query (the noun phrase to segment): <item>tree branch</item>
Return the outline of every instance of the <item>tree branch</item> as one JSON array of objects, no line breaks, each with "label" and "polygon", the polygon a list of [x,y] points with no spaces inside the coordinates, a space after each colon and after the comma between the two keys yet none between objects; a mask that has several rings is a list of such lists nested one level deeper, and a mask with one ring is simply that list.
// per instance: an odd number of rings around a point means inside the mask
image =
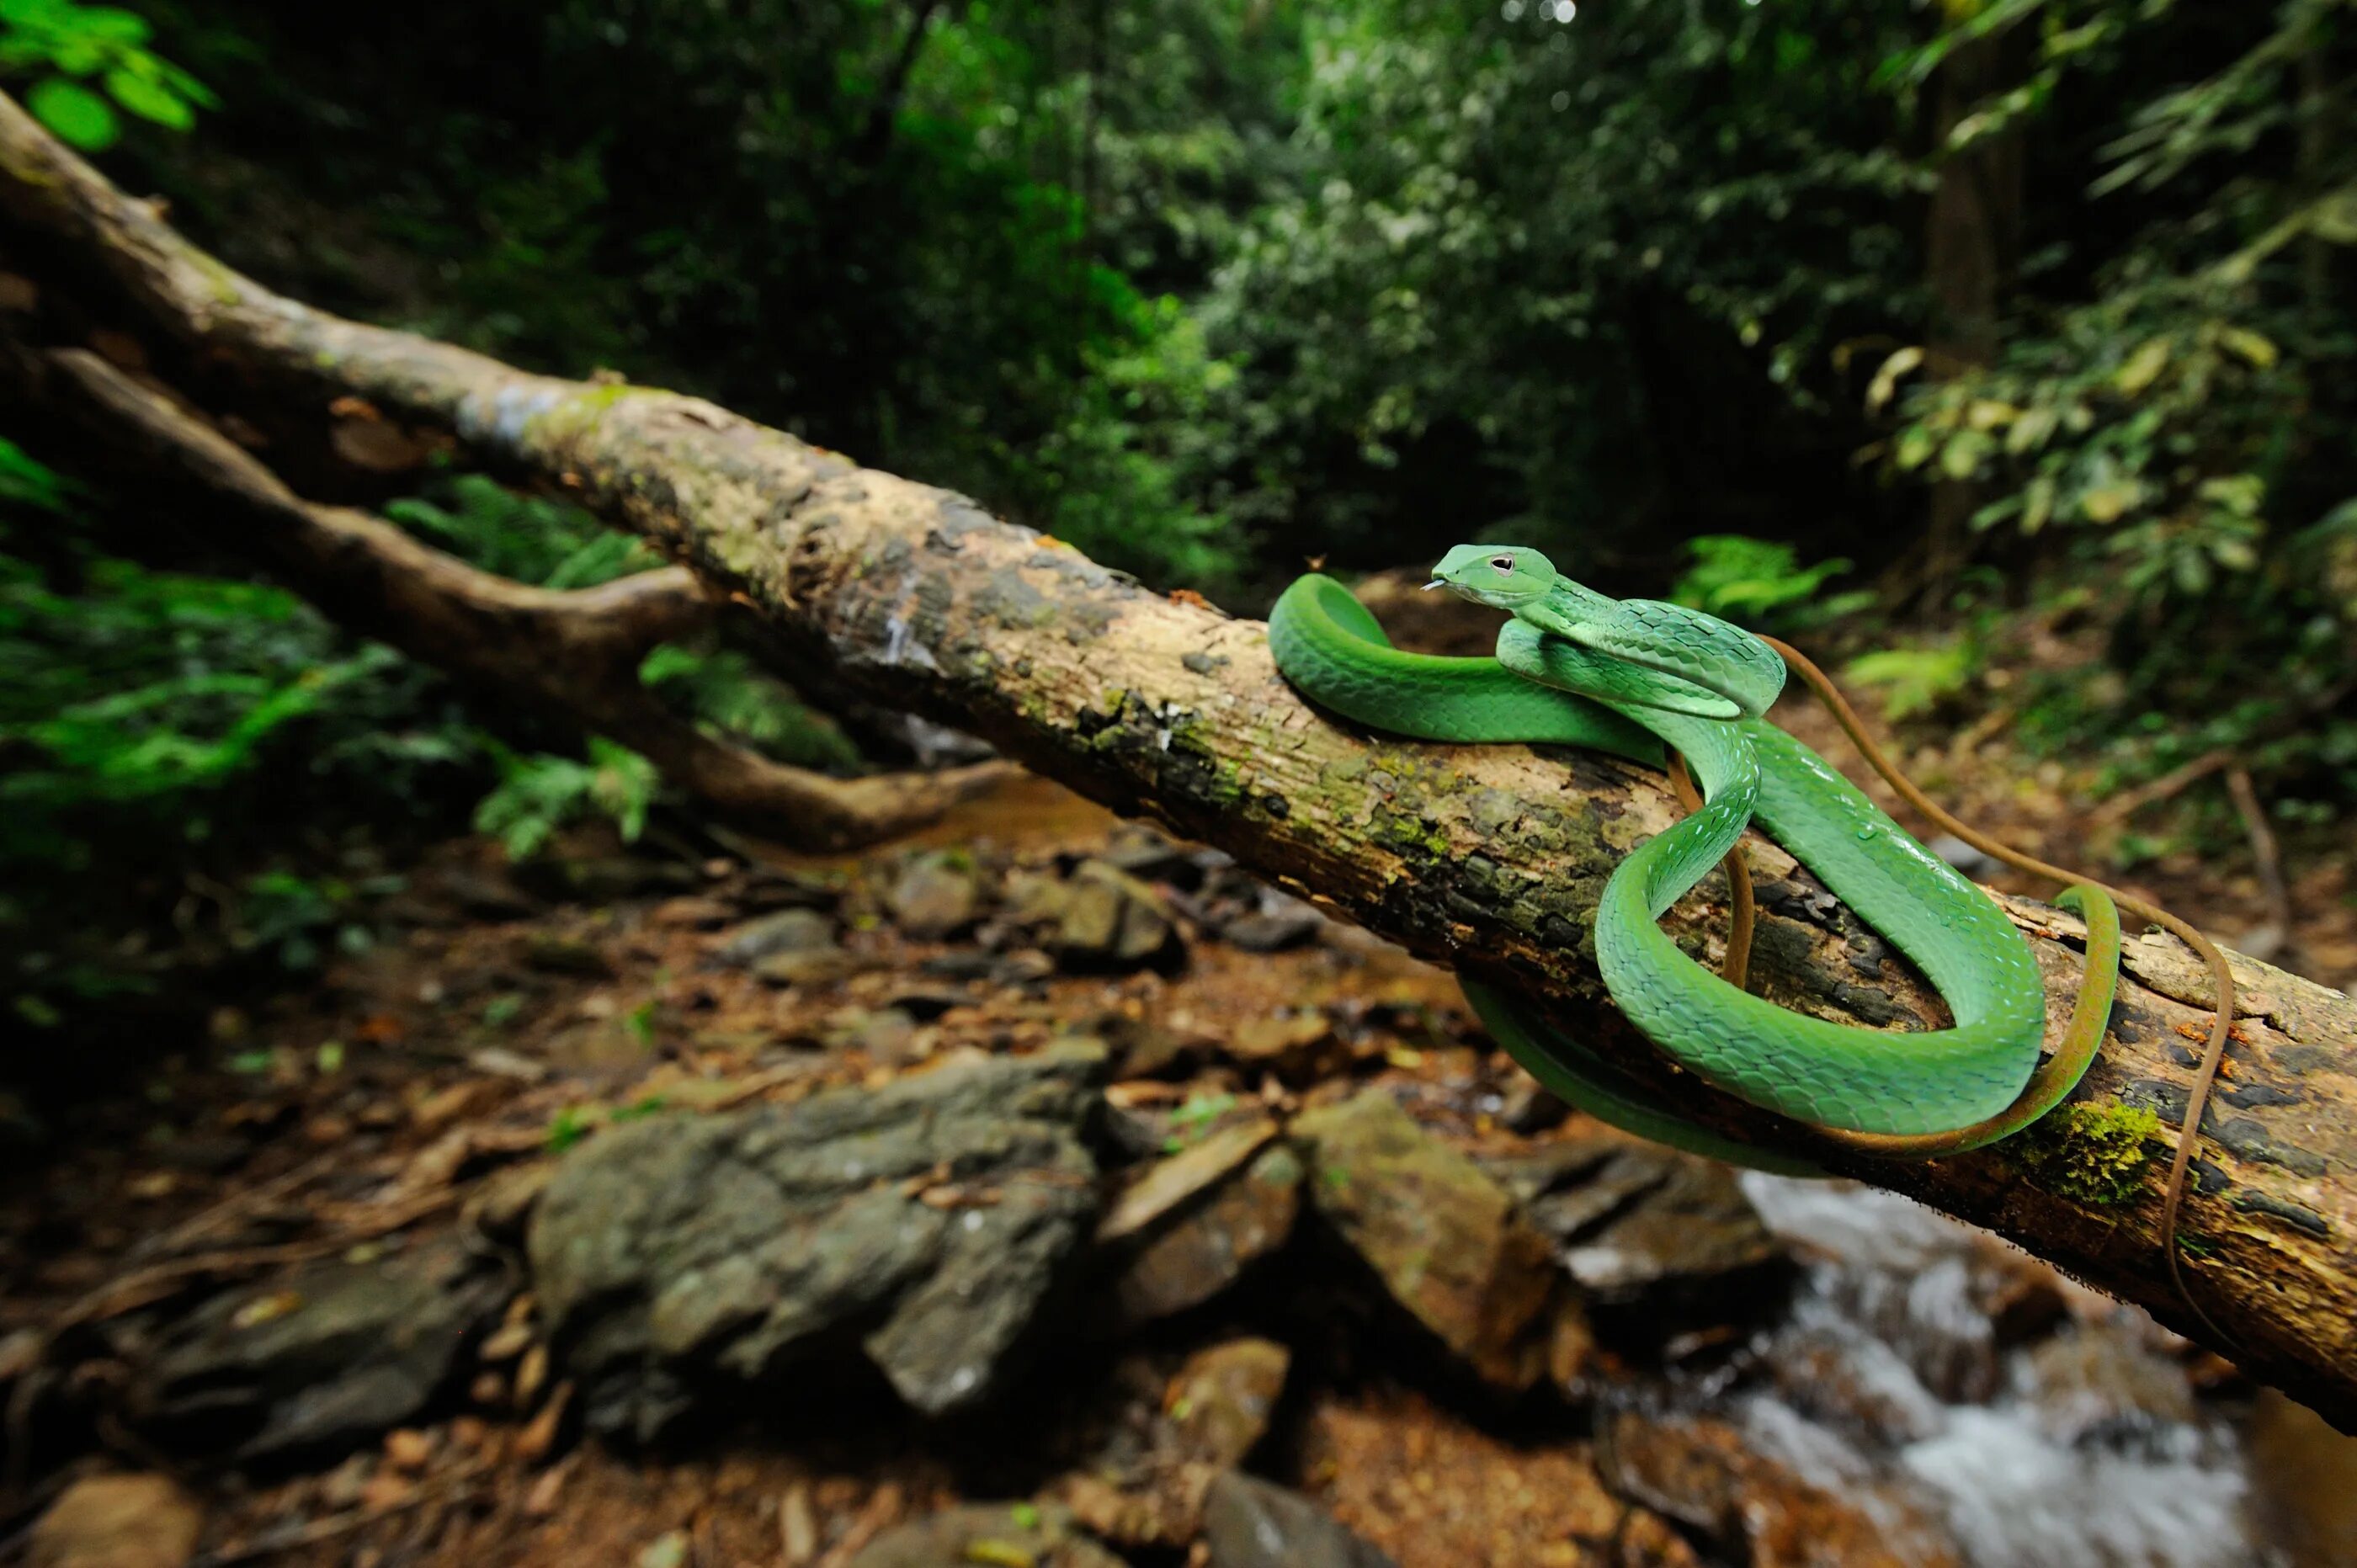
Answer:
[{"label": "tree branch", "polygon": [[304,503],[253,457],[203,422],[84,349],[54,349],[42,356],[10,355],[15,378],[48,392],[92,444],[116,458],[110,470],[157,495],[179,515],[212,519],[230,547],[262,558],[274,574],[337,621],[511,701],[560,713],[643,754],[677,788],[807,848],[842,848],[876,842],[925,822],[1007,775],[994,762],[948,771],[843,779],[785,765],[710,736],[668,709],[638,678],[638,663],[654,645],[709,628],[721,607],[687,570],[673,566],[572,592],[534,588],[479,571],[361,511]]},{"label": "tree branch", "polygon": [[[455,432],[486,461],[547,477],[753,606],[797,651],[868,698],[929,714],[1118,810],[1151,815],[1422,954],[1549,999],[1558,1019],[1716,1127],[1760,1138],[1790,1130],[1668,1069],[1612,1007],[1593,967],[1589,933],[1597,892],[1628,850],[1677,814],[1658,778],[1593,755],[1414,745],[1351,729],[1311,710],[1275,675],[1261,625],[1157,596],[1033,532],[995,521],[967,499],[871,470],[691,397],[529,376],[465,350],[331,317],[275,295],[195,250],[0,100],[0,208],[48,254],[51,278],[107,277],[136,328],[178,342],[185,364],[233,394],[328,401],[349,393]],[[2357,1417],[2357,1002],[2242,957],[2233,1072],[2204,1125],[2200,1189],[2186,1208],[2191,1287],[2239,1345],[2215,1347],[2345,1424]],[[2160,1116],[2124,1203],[2094,1197],[2081,1141],[2029,1162],[2018,1144],[1916,1167],[1835,1155],[1834,1165],[2005,1234],[2072,1273],[2193,1331],[2167,1286],[2157,1234],[2160,1182],[2207,1015],[2201,966],[2171,940],[2131,940],[2113,1036],[2079,1096],[2090,1107],[2148,1106]],[[1781,852],[1755,838],[1749,851],[1763,904],[1752,969],[1768,995],[1813,1015],[1864,1026],[1929,1025],[1943,1016],[1936,999]],[[2047,974],[2058,1034],[2080,971],[2078,922],[2040,903],[2001,897]],[[1709,885],[1667,919],[1672,934],[1707,958],[1725,913]]]}]

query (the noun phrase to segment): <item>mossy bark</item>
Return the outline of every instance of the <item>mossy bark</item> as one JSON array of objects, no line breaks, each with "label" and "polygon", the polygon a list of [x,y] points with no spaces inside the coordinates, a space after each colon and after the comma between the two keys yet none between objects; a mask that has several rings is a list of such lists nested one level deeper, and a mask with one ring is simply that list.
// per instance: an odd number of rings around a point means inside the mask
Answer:
[{"label": "mossy bark", "polygon": [[[1152,816],[1418,952],[1548,998],[1559,1019],[1718,1127],[1770,1134],[1773,1122],[1666,1069],[1610,1005],[1593,966],[1589,930],[1598,890],[1629,849],[1672,821],[1678,810],[1659,778],[1598,756],[1412,745],[1351,728],[1309,708],[1275,673],[1262,625],[1156,593],[960,496],[880,473],[690,397],[526,375],[474,353],[311,312],[221,268],[94,174],[0,99],[0,197],[19,263],[63,288],[91,274],[110,280],[115,321],[156,340],[209,398],[313,407],[357,393],[390,414],[455,433],[484,462],[554,483],[749,604],[805,657],[864,695],[957,725],[1115,810]],[[2200,1187],[2185,1208],[2190,1288],[2238,1343],[2215,1347],[2346,1425],[2357,1413],[2357,1002],[2239,955],[2233,1068],[2203,1123]],[[2103,1191],[2090,1189],[2082,1160],[2017,1158],[2001,1147],[1931,1165],[1894,1166],[1831,1155],[1843,1169],[1995,1230],[2083,1279],[2199,1332],[2167,1284],[2158,1235],[2161,1181],[2208,1015],[2203,969],[2173,940],[2132,938],[2112,1035],[2077,1101],[2158,1112],[2142,1165],[2104,1140]],[[1943,1015],[1937,998],[1773,845],[1749,846],[1762,903],[1754,984],[1787,1006],[1877,1027],[1919,1027]],[[2003,898],[2045,970],[2059,1036],[2082,963],[2076,918],[2030,900]],[[1726,914],[1714,879],[1667,922],[1689,950],[1714,959]]]}]

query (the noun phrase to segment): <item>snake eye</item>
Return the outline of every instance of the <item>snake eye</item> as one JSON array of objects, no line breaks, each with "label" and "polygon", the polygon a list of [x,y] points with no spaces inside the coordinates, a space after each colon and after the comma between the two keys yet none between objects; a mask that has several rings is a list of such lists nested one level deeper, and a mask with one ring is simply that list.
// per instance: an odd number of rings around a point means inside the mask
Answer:
[{"label": "snake eye", "polygon": [[1515,568],[1514,557],[1509,554],[1501,554],[1491,559],[1489,564],[1496,571],[1501,574],[1511,575]]}]

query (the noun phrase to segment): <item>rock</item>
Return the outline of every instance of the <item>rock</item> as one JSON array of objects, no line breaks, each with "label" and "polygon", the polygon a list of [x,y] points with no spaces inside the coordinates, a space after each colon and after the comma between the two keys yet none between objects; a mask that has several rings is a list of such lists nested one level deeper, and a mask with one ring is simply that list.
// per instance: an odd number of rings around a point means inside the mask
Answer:
[{"label": "rock", "polygon": [[1201,886],[1209,874],[1232,863],[1223,853],[1180,843],[1146,823],[1128,823],[1118,829],[1101,859],[1127,875],[1190,890]]},{"label": "rock", "polygon": [[1247,951],[1263,953],[1280,951],[1307,943],[1318,936],[1329,923],[1328,918],[1308,902],[1270,887],[1261,890],[1259,909],[1227,922],[1219,933],[1229,944]]},{"label": "rock", "polygon": [[1511,1389],[1527,1389],[1545,1371],[1548,1304],[1557,1277],[1547,1240],[1521,1215],[1511,1195],[1470,1159],[1426,1133],[1381,1090],[1368,1090],[1347,1101],[1309,1111],[1295,1120],[1291,1134],[1305,1153],[1311,1199],[1324,1220],[1370,1265],[1394,1297],[1486,1380]]},{"label": "rock", "polygon": [[1070,1510],[1057,1505],[1021,1503],[966,1504],[886,1531],[851,1559],[847,1568],[1124,1568],[1123,1561],[1076,1530]]},{"label": "rock", "polygon": [[1203,1521],[1209,1568],[1394,1568],[1392,1559],[1343,1527],[1311,1499],[1272,1484],[1230,1471],[1213,1482],[1206,1498]]},{"label": "rock", "polygon": [[1193,1052],[1189,1040],[1150,1017],[1131,1018],[1116,1011],[1101,1015],[1086,1029],[1105,1041],[1114,1058],[1114,1077],[1124,1079],[1160,1076],[1187,1063]]},{"label": "rock", "polygon": [[49,1507],[32,1529],[27,1560],[30,1568],[181,1568],[192,1559],[203,1529],[204,1512],[199,1501],[167,1476],[143,1474],[92,1476],[71,1484]]},{"label": "rock", "polygon": [[1946,1423],[1946,1411],[1895,1349],[1878,1337],[1846,1325],[1780,1332],[1763,1361],[1775,1388],[1792,1408],[1806,1418],[1885,1448],[1896,1448],[1936,1435]]},{"label": "rock", "polygon": [[1649,1312],[1665,1305],[1702,1309],[1717,1323],[1743,1304],[1744,1294],[1761,1294],[1781,1276],[1786,1252],[1745,1197],[1730,1168],[1660,1147],[1598,1137],[1563,1141],[1534,1154],[1491,1161],[1488,1168],[1525,1203],[1532,1221],[1557,1242],[1565,1265],[1591,1300],[1609,1304],[1644,1303]]},{"label": "rock", "polygon": [[1117,1241],[1148,1228],[1181,1203],[1229,1175],[1275,1137],[1280,1130],[1273,1117],[1260,1115],[1218,1131],[1152,1166],[1123,1190],[1101,1220],[1095,1239],[1102,1244]]},{"label": "rock", "polygon": [[960,851],[939,851],[917,856],[902,869],[886,896],[886,905],[905,935],[919,940],[939,940],[970,924],[979,916],[982,899],[979,880],[972,857]]},{"label": "rock", "polygon": [[530,968],[540,972],[582,978],[603,978],[610,976],[613,969],[601,950],[587,940],[550,931],[533,931],[527,940],[523,961]]},{"label": "rock", "polygon": [[1265,1338],[1244,1337],[1208,1347],[1192,1355],[1171,1382],[1165,1405],[1170,1421],[1195,1456],[1222,1468],[1239,1465],[1265,1434],[1285,1385],[1290,1357],[1285,1347]]},{"label": "rock", "polygon": [[348,1448],[414,1419],[461,1370],[463,1348],[496,1313],[505,1287],[458,1240],[447,1238],[369,1262],[328,1261],[211,1300],[165,1334],[158,1356],[139,1380],[136,1401],[145,1424],[171,1446],[230,1451],[248,1461]]},{"label": "rock", "polygon": [[2029,1352],[2024,1373],[2042,1426],[2059,1441],[2069,1444],[2134,1435],[2159,1426],[2190,1423],[2195,1417],[2194,1399],[2183,1369],[2151,1353],[2124,1336],[2092,1324],[2043,1341]]},{"label": "rock", "polygon": [[1898,1489],[1859,1477],[1841,1477],[1839,1493],[1821,1488],[1754,1449],[1736,1427],[1707,1418],[1651,1415],[1625,1410],[1610,1417],[1598,1446],[1606,1482],[1618,1493],[1700,1532],[1732,1559],[1762,1568],[1960,1568],[1962,1557],[1944,1530]]},{"label": "rock", "polygon": [[1265,1149],[1250,1163],[1211,1187],[1208,1197],[1180,1206],[1129,1245],[1112,1287],[1114,1307],[1110,1319],[1116,1332],[1185,1311],[1218,1295],[1238,1281],[1256,1261],[1279,1250],[1290,1237],[1298,1211],[1303,1162],[1289,1145],[1281,1144]]},{"label": "rock", "polygon": [[542,1312],[584,1386],[590,1424],[599,1432],[652,1437],[689,1407],[691,1385],[765,1385],[856,1342],[910,1406],[931,1415],[974,1405],[993,1393],[1029,1343],[1035,1314],[1074,1261],[1094,1219],[1096,1166],[1080,1134],[1094,1109],[1103,1050],[1075,1044],[1024,1058],[969,1061],[904,1078],[877,1091],[834,1090],[798,1103],[611,1129],[566,1157],[531,1222],[529,1246]]},{"label": "rock", "polygon": [[804,953],[833,949],[835,943],[834,921],[827,916],[811,908],[790,907],[746,922],[715,950],[712,961],[726,968],[751,968],[774,955]]},{"label": "rock", "polygon": [[859,961],[843,949],[831,945],[819,948],[772,953],[758,961],[750,969],[754,976],[765,983],[781,988],[822,985],[844,979],[860,969]]},{"label": "rock", "polygon": [[1065,886],[1058,925],[1050,945],[1060,962],[1068,969],[1132,969],[1160,956],[1174,940],[1175,929],[1160,897],[1148,886],[1102,861],[1089,861],[1078,867]]},{"label": "rock", "polygon": [[1228,1054],[1242,1065],[1269,1069],[1296,1081],[1307,1081],[1339,1065],[1340,1046],[1330,1019],[1318,1008],[1291,1009],[1247,1020],[1235,1029],[1228,1043]]}]

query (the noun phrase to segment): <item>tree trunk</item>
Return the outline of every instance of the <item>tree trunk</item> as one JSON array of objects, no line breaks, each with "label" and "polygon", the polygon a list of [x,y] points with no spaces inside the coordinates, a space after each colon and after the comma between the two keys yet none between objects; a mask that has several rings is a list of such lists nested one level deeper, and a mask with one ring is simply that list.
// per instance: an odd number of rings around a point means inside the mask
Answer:
[{"label": "tree trunk", "polygon": [[[83,289],[227,411],[242,400],[324,411],[339,395],[456,433],[484,462],[547,478],[749,604],[804,658],[873,701],[909,707],[982,736],[1021,762],[1118,810],[1152,816],[1421,954],[1546,998],[1560,1020],[1715,1126],[1756,1137],[1792,1130],[1668,1069],[1613,1009],[1593,966],[1589,930],[1600,886],[1631,848],[1679,814],[1662,779],[1605,757],[1505,746],[1458,749],[1396,741],[1339,724],[1306,705],[1274,671],[1262,625],[1157,595],[958,496],[872,470],[691,397],[525,375],[475,353],[308,311],[229,271],[183,241],[0,100],[0,196],[12,251],[52,289]],[[2201,1189],[2186,1207],[2190,1287],[2236,1343],[2214,1347],[2345,1424],[2357,1415],[2357,1002],[2239,957],[2235,1066],[2204,1125]],[[2066,1271],[2199,1334],[2167,1284],[2157,1233],[2160,1182],[2207,1015],[2202,967],[2172,940],[2132,939],[2113,1035],[2078,1098],[2104,1125],[2123,1104],[2158,1110],[2164,1127],[2128,1151],[2119,1191],[2105,1193],[2093,1140],[2049,1135],[1930,1165],[1892,1166],[1835,1154],[1832,1165],[2006,1234]],[[1756,839],[1749,849],[1763,903],[1753,968],[1767,994],[1815,1015],[1876,1027],[1938,1020],[1939,1003],[1781,852]],[[2077,921],[2031,900],[2001,898],[2047,972],[2058,1033],[2080,970]],[[1711,957],[1725,914],[1715,882],[1669,917],[1668,929],[1693,951]],[[10,321],[20,339],[54,326],[48,317]]]},{"label": "tree trunk", "polygon": [[[1994,364],[2001,345],[2002,312],[2021,249],[2025,162],[2021,130],[2015,125],[1942,158],[1926,225],[1926,270],[1932,311],[1929,361],[1934,374]],[[2012,27],[1958,46],[1940,66],[1934,82],[1933,145],[1943,149],[1966,116],[2020,81],[2027,62],[2028,28]],[[1932,486],[1922,568],[1921,609],[1944,620],[1950,612],[1949,593],[1971,553],[1972,517],[1986,500],[1986,487],[1975,479],[1942,478]],[[1979,10],[1975,0],[1947,0],[1952,24]]]}]

